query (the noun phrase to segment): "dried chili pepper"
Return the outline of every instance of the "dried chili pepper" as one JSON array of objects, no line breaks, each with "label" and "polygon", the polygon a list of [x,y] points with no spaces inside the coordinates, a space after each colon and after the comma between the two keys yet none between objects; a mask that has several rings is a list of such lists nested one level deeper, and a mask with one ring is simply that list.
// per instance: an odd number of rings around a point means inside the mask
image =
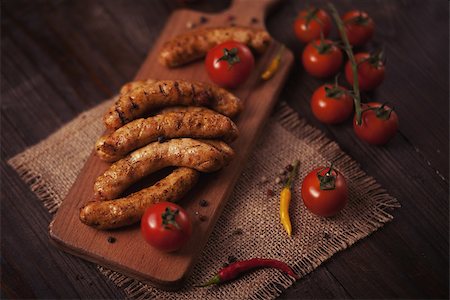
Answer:
[{"label": "dried chili pepper", "polygon": [[285,46],[283,45],[281,45],[280,49],[269,65],[267,69],[262,73],[261,77],[263,80],[267,80],[271,78],[275,73],[278,69],[281,62],[282,54],[284,50]]},{"label": "dried chili pepper", "polygon": [[299,276],[295,274],[291,267],[285,263],[281,261],[273,259],[254,258],[248,260],[235,262],[220,270],[216,275],[203,285],[197,287],[205,287],[209,286],[224,283],[235,279],[241,274],[254,269],[267,267],[271,268],[275,268],[280,270],[298,280]]},{"label": "dried chili pepper", "polygon": [[299,163],[298,159],[295,163],[295,164],[290,173],[288,181],[287,181],[282,190],[280,196],[280,219],[283,226],[289,236],[291,236],[292,228],[290,219],[289,214],[289,207],[291,199],[291,188],[292,182],[298,170],[299,164]]}]

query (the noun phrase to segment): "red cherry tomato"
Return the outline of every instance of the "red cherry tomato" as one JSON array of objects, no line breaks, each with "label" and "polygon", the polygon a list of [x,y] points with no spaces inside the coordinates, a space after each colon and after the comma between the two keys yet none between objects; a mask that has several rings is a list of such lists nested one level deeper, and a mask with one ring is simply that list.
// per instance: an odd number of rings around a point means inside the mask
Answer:
[{"label": "red cherry tomato", "polygon": [[323,36],[326,37],[328,36],[331,29],[331,19],[327,12],[321,9],[315,8],[311,8],[309,9],[300,11],[298,17],[294,23],[294,31],[298,39],[302,42],[307,43],[320,38],[320,33],[323,32]]},{"label": "red cherry tomato", "polygon": [[229,41],[218,45],[210,50],[207,54],[205,61],[206,70],[211,80],[218,85],[227,88],[234,88],[246,81],[254,67],[255,62],[253,55],[248,47],[244,44],[233,41]]},{"label": "red cherry tomato", "polygon": [[162,251],[171,252],[179,249],[186,243],[191,235],[192,229],[191,222],[185,210],[176,204],[169,202],[160,202],[149,207],[145,212],[141,220],[141,232],[145,240],[154,247]]},{"label": "red cherry tomato", "polygon": [[[356,124],[356,115],[353,124],[356,135],[362,140],[375,145],[382,145],[387,143],[396,133],[398,129],[399,123],[398,117],[395,111],[394,111],[389,107],[380,103],[372,102],[362,105],[363,112],[362,114],[361,125]],[[364,109],[372,108],[368,110]]]},{"label": "red cherry tomato", "polygon": [[[368,53],[363,52],[355,55],[355,59],[358,65],[358,77],[359,87],[361,91],[370,91],[375,89],[381,84],[384,79],[385,73],[385,67],[382,58],[381,54],[371,55]],[[345,76],[347,81],[353,86],[353,73],[350,61],[348,61],[345,67]]]},{"label": "red cherry tomato", "polygon": [[370,16],[366,12],[357,10],[353,10],[346,13],[342,18],[345,25],[345,31],[347,35],[350,44],[354,46],[361,46],[367,43],[372,37],[374,33],[375,26],[374,22]]},{"label": "red cherry tomato", "polygon": [[332,41],[328,40],[317,40],[308,44],[305,48],[302,55],[302,59],[303,65],[306,71],[311,75],[318,78],[326,78],[335,75],[338,71],[341,66],[343,61],[343,57],[342,52]]},{"label": "red cherry tomato", "polygon": [[353,108],[353,101],[351,96],[347,92],[347,88],[335,85],[327,84],[321,86],[313,93],[310,104],[314,116],[320,121],[326,124],[336,124],[344,121],[352,114]]},{"label": "red cherry tomato", "polygon": [[303,181],[301,191],[303,201],[308,210],[317,215],[326,217],[331,216],[336,214],[344,208],[347,202],[348,196],[348,190],[346,181],[343,175],[341,173],[331,167],[320,167],[315,169],[308,174]]}]

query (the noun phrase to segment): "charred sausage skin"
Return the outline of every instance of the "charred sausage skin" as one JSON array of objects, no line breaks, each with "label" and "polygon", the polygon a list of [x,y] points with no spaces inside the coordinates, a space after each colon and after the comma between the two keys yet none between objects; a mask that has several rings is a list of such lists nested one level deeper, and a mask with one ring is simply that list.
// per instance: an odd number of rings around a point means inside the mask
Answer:
[{"label": "charred sausage skin", "polygon": [[96,180],[94,186],[94,197],[98,200],[106,200],[115,199],[131,185],[146,176],[163,168],[171,166],[188,167],[203,172],[213,172],[222,168],[227,165],[234,155],[233,149],[223,142],[214,140],[197,140],[189,138],[181,138],[179,139],[172,139],[162,143],[154,142],[131,153],[126,157],[114,163],[101,175]]},{"label": "charred sausage skin", "polygon": [[199,175],[198,171],[188,168],[183,167],[174,170],[171,174],[149,187],[141,190],[126,197],[114,200],[104,201],[96,201],[88,202],[85,206],[81,208],[79,218],[85,224],[103,230],[117,228],[130,225],[139,222],[146,209],[151,205],[163,201],[167,201],[176,202],[182,198],[191,190],[198,180]]},{"label": "charred sausage skin", "polygon": [[182,80],[148,80],[144,82],[129,83],[121,89],[125,92],[121,94],[118,99],[104,116],[104,121],[106,128],[114,130],[135,119],[143,116],[155,110],[170,106],[205,106],[231,118],[237,115],[242,109],[242,104],[241,100],[224,89],[211,84],[199,82],[193,82]]},{"label": "charred sausage skin", "polygon": [[138,119],[128,123],[110,134],[100,137],[96,144],[96,153],[102,160],[112,162],[124,157],[128,153],[149,143],[156,141],[160,138],[168,139],[175,138],[187,137],[207,139],[221,139],[227,142],[232,142],[238,137],[238,131],[237,127],[232,120],[227,117],[206,108],[192,107],[179,107],[166,110],[155,116],[144,119]]}]

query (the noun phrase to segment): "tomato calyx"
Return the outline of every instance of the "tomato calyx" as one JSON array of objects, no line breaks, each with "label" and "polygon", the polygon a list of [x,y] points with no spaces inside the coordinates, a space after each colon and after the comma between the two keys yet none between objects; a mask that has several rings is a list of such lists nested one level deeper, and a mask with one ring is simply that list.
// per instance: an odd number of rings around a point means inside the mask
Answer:
[{"label": "tomato calyx", "polygon": [[313,47],[317,50],[319,54],[325,54],[331,51],[333,46],[335,46],[335,44],[334,42],[326,41],[324,37],[323,32],[321,32],[320,35],[320,41],[318,45],[314,44],[313,43]]},{"label": "tomato calyx", "polygon": [[327,172],[323,175],[321,174],[324,170],[328,169],[326,168],[322,169],[317,172],[317,176],[320,184],[320,189],[323,190],[334,190],[336,187],[335,182],[336,184],[336,173],[333,174],[333,163],[331,163],[330,167],[329,167]]},{"label": "tomato calyx", "polygon": [[340,97],[346,93],[347,92],[343,89],[339,87],[335,86],[331,87],[331,88],[326,86],[325,89],[324,87],[326,93],[326,97],[331,98],[338,100],[339,100]]},{"label": "tomato calyx", "polygon": [[364,63],[364,62],[368,62],[371,66],[378,69],[384,65],[386,61],[386,58],[383,50],[378,50],[370,54],[369,57],[361,60],[361,61],[358,62],[358,66]]},{"label": "tomato calyx", "polygon": [[176,218],[179,213],[179,210],[177,209],[172,210],[168,207],[166,207],[165,211],[161,214],[162,220],[162,224],[165,229],[170,230],[172,229],[172,226],[176,228],[176,229],[180,229],[180,227],[178,223],[176,222]]},{"label": "tomato calyx", "polygon": [[350,94],[349,91],[346,90],[338,85],[338,81],[339,75],[338,73],[335,78],[334,84],[331,88],[327,86],[324,87],[324,88],[326,95],[327,98],[332,98],[338,100],[341,96],[346,94]]},{"label": "tomato calyx", "polygon": [[228,64],[229,68],[232,68],[234,64],[236,64],[240,62],[240,59],[238,55],[237,56],[238,50],[235,46],[234,48],[229,49],[225,48],[223,49],[224,53],[224,55],[217,60],[217,62],[224,61],[226,61]]},{"label": "tomato calyx", "polygon": [[363,110],[363,112],[371,110],[375,112],[376,117],[382,120],[389,120],[394,108],[390,108],[386,109],[387,101],[380,106],[376,107],[369,107]]},{"label": "tomato calyx", "polygon": [[319,11],[319,9],[315,7],[310,7],[309,9],[308,7],[307,14],[304,16],[300,18],[304,18],[306,21],[306,26],[309,26],[309,23],[313,20],[317,21],[320,25],[323,25],[321,20],[317,17],[317,15]]}]

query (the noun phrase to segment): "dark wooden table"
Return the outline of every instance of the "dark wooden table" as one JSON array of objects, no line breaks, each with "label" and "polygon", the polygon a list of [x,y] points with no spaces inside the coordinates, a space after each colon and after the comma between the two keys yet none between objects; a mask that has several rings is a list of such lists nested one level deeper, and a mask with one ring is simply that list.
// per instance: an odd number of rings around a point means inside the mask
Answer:
[{"label": "dark wooden table", "polygon": [[[308,121],[322,130],[356,160],[394,196],[401,202],[402,208],[394,212],[395,219],[383,229],[332,258],[285,292],[281,298],[449,298],[448,198],[449,178],[448,144],[449,140],[449,71],[449,6],[447,1],[334,1],[341,13],[353,7],[367,10],[377,22],[375,41],[384,45],[387,55],[387,77],[382,86],[366,98],[388,101],[394,105],[400,117],[400,132],[386,147],[371,147],[355,138],[350,121],[340,126],[324,126],[314,119],[309,108],[309,99],[312,92],[321,82],[306,75],[298,59],[303,46],[294,37],[292,28],[295,12],[307,5],[306,1],[285,1],[267,20],[269,30],[274,37],[288,45],[296,54],[297,60],[281,96]],[[2,0],[1,5],[1,168],[2,172],[1,213],[1,298],[124,298],[124,293],[98,273],[94,265],[60,251],[49,244],[46,228],[52,217],[13,170],[4,161],[41,140],[83,111],[92,107],[114,94],[123,83],[132,78],[170,13],[184,4],[174,0],[156,1],[134,0],[24,1]],[[229,1],[197,1],[191,7],[205,11],[218,11],[227,7]],[[326,1],[308,1],[323,6]]]}]

